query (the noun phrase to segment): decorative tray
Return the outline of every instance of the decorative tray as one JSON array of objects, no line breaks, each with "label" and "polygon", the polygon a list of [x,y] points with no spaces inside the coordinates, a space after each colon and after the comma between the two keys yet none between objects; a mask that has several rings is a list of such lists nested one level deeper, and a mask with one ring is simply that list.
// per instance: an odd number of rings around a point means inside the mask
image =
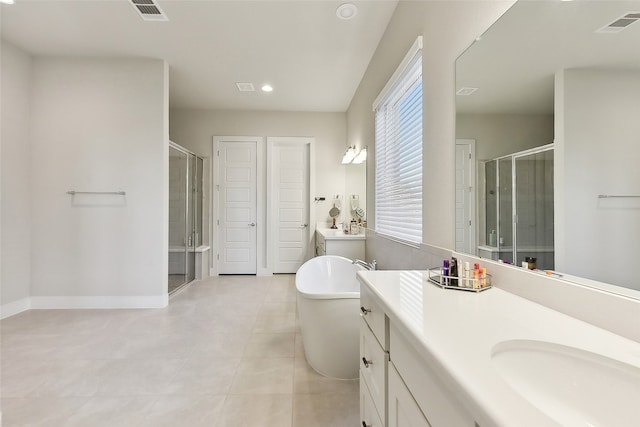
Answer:
[{"label": "decorative tray", "polygon": [[481,292],[491,288],[491,275],[487,274],[483,277],[478,278],[468,277],[470,278],[449,276],[442,274],[442,267],[428,268],[428,281],[442,288],[462,291],[475,292]]}]

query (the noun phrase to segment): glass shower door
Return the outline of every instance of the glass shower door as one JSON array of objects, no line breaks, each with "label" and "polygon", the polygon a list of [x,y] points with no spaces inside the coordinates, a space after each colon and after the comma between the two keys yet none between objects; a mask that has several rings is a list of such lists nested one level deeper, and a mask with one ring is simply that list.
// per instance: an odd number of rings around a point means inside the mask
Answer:
[{"label": "glass shower door", "polygon": [[169,261],[168,291],[171,292],[183,284],[187,282],[187,272],[185,231],[187,230],[187,215],[185,215],[185,210],[188,200],[187,188],[188,184],[188,154],[171,146],[170,145],[169,153]]},{"label": "glass shower door", "polygon": [[185,245],[187,250],[186,255],[186,269],[185,273],[187,282],[194,280],[196,276],[196,250],[197,246],[196,237],[196,213],[198,209],[198,195],[196,185],[196,169],[197,159],[195,155],[189,153],[188,158],[188,181],[186,184],[186,190],[187,198],[185,210],[186,212]]},{"label": "glass shower door", "polygon": [[514,262],[514,239],[513,216],[513,196],[512,157],[498,159],[498,220],[497,243],[499,250],[499,258],[508,262]]},{"label": "glass shower door", "polygon": [[497,160],[493,160],[485,163],[484,167],[485,173],[485,193],[484,197],[485,203],[485,217],[484,224],[485,222],[484,236],[485,245],[493,248],[497,248],[498,214],[497,216],[498,202]]},{"label": "glass shower door", "polygon": [[514,205],[515,213],[515,257],[518,266],[528,259],[534,263],[538,269],[547,269],[552,270],[554,266],[554,190],[553,186],[554,166],[554,152],[552,149],[515,157],[515,201]]},{"label": "glass shower door", "polygon": [[203,159],[172,142],[169,148],[169,266],[168,289],[170,294],[181,286],[196,279],[197,275],[197,255],[198,247],[202,245],[203,221]]}]

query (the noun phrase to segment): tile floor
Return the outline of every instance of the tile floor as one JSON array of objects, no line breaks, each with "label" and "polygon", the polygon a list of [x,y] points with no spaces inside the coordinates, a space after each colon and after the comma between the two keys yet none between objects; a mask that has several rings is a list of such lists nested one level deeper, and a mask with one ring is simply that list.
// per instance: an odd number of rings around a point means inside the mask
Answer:
[{"label": "tile floor", "polygon": [[31,310],[1,321],[1,382],[2,426],[76,426],[87,427],[112,426],[303,427],[350,427],[359,425],[359,397],[357,380],[342,381],[325,378],[314,372],[306,362],[296,317],[294,275],[277,275],[272,277],[238,276],[222,276],[194,283],[171,298],[168,308],[143,310]]}]

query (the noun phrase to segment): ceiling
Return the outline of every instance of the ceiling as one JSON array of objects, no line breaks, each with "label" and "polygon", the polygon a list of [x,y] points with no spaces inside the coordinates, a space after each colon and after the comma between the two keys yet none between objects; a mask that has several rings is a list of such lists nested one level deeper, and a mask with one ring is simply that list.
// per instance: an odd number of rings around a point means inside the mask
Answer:
[{"label": "ceiling", "polygon": [[[344,1],[318,0],[272,1],[160,0],[156,2],[168,18],[166,22],[145,22],[128,0],[16,0],[16,5],[2,5],[2,38],[35,56],[60,56],[106,58],[155,58],[167,60],[170,72],[170,107],[175,108],[338,112],[346,111],[393,13],[398,0],[377,0],[349,1],[358,7],[358,14],[351,20],[338,19],[335,11]],[[252,82],[256,88],[256,92],[238,92],[235,82]],[[267,82],[275,88],[272,93],[262,93],[259,88]]]},{"label": "ceiling", "polygon": [[536,1],[518,1],[456,61],[456,86],[479,88],[473,95],[456,97],[457,112],[462,113],[517,113],[552,114],[554,105],[554,75],[556,71],[567,68],[585,68],[631,70],[640,70],[640,20],[615,33],[602,33],[598,30],[630,12],[640,12],[640,0],[573,1],[540,0]]}]

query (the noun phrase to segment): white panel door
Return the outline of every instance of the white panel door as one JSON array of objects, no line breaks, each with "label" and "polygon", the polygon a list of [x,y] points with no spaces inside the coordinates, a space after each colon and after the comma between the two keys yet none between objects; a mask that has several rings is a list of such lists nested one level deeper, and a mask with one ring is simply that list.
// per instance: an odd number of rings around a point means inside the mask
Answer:
[{"label": "white panel door", "polygon": [[256,224],[257,198],[257,147],[255,142],[236,142],[220,141],[218,154],[219,158],[218,178],[219,186],[219,224],[218,231],[219,251],[218,270],[219,274],[256,274],[257,266],[257,228]]},{"label": "white panel door", "polygon": [[456,140],[455,163],[455,185],[455,240],[455,251],[474,254],[475,252],[475,221],[474,217],[475,207],[475,164],[474,141],[470,140]]},{"label": "white panel door", "polygon": [[309,210],[309,144],[275,144],[273,148],[273,187],[272,191],[274,211],[274,240],[273,273],[295,273],[307,258],[310,239]]}]

